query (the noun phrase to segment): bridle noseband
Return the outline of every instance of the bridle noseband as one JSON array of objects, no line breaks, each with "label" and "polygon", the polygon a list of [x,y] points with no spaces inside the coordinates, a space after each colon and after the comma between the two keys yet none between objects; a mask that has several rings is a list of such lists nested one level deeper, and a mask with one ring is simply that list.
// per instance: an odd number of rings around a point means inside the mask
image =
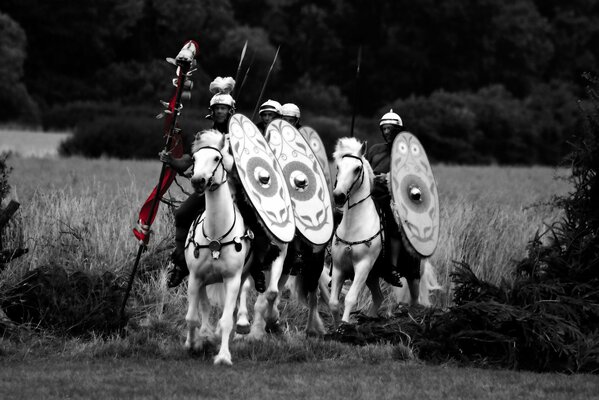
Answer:
[{"label": "bridle noseband", "polygon": [[[224,157],[220,149],[212,146],[205,146],[198,149],[197,151],[205,149],[210,149],[214,150],[218,152],[220,156],[220,158],[213,170],[210,177],[207,182],[207,186],[209,191],[214,191],[227,181],[227,172],[223,164],[223,159]],[[223,166],[223,177],[221,181],[217,183],[214,183],[214,177],[219,166]]]},{"label": "bridle noseband", "polygon": [[[348,209],[350,209],[361,203],[370,197],[371,197],[372,193],[370,193],[364,198],[350,205],[350,195],[356,183],[360,180],[359,187],[363,184],[365,172],[364,171],[364,163],[361,157],[350,154],[346,154],[341,157],[342,159],[346,157],[356,159],[360,162],[361,166],[361,171],[360,175],[355,178],[349,188],[346,192],[346,199],[343,205],[348,202]],[[334,187],[338,186],[337,185],[337,179],[336,179]]]}]

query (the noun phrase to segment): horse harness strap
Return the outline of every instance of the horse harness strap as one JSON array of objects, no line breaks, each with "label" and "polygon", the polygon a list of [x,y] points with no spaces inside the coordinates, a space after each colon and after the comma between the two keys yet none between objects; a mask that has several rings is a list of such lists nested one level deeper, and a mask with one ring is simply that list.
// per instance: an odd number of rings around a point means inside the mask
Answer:
[{"label": "horse harness strap", "polygon": [[366,244],[367,248],[371,246],[373,240],[383,232],[383,228],[381,227],[375,234],[367,239],[362,240],[358,241],[347,241],[341,238],[337,235],[336,231],[334,235],[335,237],[335,244],[339,243],[340,242],[346,245],[347,245],[347,251],[350,251],[352,246],[360,244]]},{"label": "horse harness strap", "polygon": [[213,239],[206,235],[203,223],[202,226],[202,234],[210,243],[206,245],[201,245],[195,241],[195,233],[198,225],[204,221],[204,219],[196,219],[193,226],[194,235],[191,235],[185,247],[185,250],[192,242],[194,246],[194,257],[199,259],[200,249],[207,248],[211,251],[212,258],[215,260],[219,259],[220,255],[220,251],[223,246],[234,245],[237,252],[242,251],[242,245],[241,241],[245,239],[253,240],[254,236],[253,232],[248,228],[245,233],[245,234],[239,237],[235,237],[231,240],[226,242],[221,242],[232,230],[235,226],[237,213],[234,207],[234,219],[233,223],[227,232],[219,237],[218,239]]}]

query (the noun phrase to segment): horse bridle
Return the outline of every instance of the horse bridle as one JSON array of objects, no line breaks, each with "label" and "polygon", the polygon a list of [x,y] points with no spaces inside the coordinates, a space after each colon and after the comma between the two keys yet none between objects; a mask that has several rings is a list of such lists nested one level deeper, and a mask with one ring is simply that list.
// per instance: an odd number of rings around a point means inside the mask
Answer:
[{"label": "horse bridle", "polygon": [[[207,182],[208,190],[212,192],[219,188],[223,184],[227,181],[227,172],[223,164],[223,159],[224,157],[220,149],[212,146],[205,146],[198,149],[197,151],[205,149],[210,149],[214,150],[219,153],[220,157],[218,162],[214,168],[210,177]],[[218,183],[214,183],[214,177],[217,170],[219,166],[223,166],[223,179]]]},{"label": "horse bridle", "polygon": [[[359,176],[355,178],[346,193],[346,201],[342,204],[348,203],[348,209],[354,207],[367,199],[371,197],[372,193],[370,193],[364,198],[352,204],[349,203],[350,199],[350,194],[359,179],[360,181],[359,187],[363,184],[365,172],[364,174],[364,163],[361,157],[350,154],[346,154],[341,157],[342,159],[346,157],[357,159],[361,165],[361,172]],[[337,176],[336,178],[334,187],[338,186],[337,185]]]}]

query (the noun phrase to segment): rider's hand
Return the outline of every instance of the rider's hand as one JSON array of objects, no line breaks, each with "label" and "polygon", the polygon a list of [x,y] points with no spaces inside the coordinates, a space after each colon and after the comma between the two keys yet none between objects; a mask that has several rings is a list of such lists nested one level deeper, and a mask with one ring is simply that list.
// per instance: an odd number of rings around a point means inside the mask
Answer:
[{"label": "rider's hand", "polygon": [[163,150],[158,154],[160,161],[169,165],[172,163],[173,159],[173,158],[170,152]]}]

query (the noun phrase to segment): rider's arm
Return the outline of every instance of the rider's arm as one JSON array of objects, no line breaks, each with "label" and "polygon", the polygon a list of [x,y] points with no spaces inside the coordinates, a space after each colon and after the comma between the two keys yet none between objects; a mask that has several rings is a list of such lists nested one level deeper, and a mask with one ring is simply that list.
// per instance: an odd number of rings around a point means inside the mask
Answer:
[{"label": "rider's arm", "polygon": [[185,154],[180,158],[173,158],[170,152],[166,152],[162,151],[164,152],[159,153],[160,160],[166,164],[178,173],[182,175],[192,166],[193,162],[191,155]]}]

